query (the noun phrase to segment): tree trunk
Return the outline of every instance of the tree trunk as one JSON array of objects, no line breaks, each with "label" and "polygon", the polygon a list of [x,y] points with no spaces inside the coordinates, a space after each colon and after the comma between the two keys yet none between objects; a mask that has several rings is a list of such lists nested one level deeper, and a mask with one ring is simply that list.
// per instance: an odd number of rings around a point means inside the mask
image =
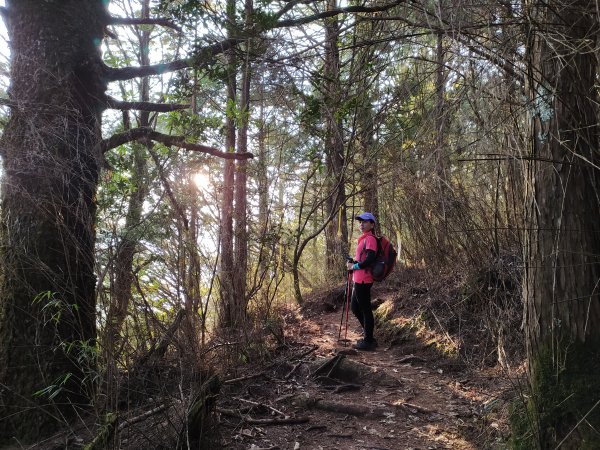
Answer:
[{"label": "tree trunk", "polygon": [[600,223],[598,219],[599,202],[598,141],[595,46],[597,25],[595,2],[582,0],[568,3],[554,2],[533,6],[530,12],[532,32],[529,44],[529,92],[534,107],[532,148],[534,160],[529,169],[529,196],[528,227],[531,231],[525,245],[526,262],[524,296],[526,307],[526,338],[532,394],[529,406],[536,425],[533,431],[536,447],[547,448],[597,448],[600,443],[597,427],[600,422],[600,381],[600,303],[598,287],[600,276]]},{"label": "tree trunk", "polygon": [[100,155],[94,152],[100,139],[101,104],[105,87],[100,75],[103,71],[98,47],[102,38],[107,17],[103,1],[64,0],[60,2],[43,2],[31,0],[7,0],[8,31],[11,44],[11,74],[10,99],[18,106],[13,108],[1,142],[4,170],[1,193],[1,261],[0,300],[0,444],[14,436],[21,442],[31,442],[55,429],[57,418],[73,416],[73,405],[84,406],[90,393],[89,374],[93,373],[96,335],[95,310],[94,244],[95,196]]},{"label": "tree trunk", "polygon": [[[335,217],[326,228],[326,250],[327,266],[330,277],[337,279],[346,272],[344,256],[348,253],[348,237],[345,188],[345,162],[342,120],[340,116],[341,107],[340,78],[340,58],[338,46],[339,30],[339,24],[336,17],[332,17],[325,20],[326,43],[324,75],[325,132],[325,150],[327,157],[330,196],[326,203],[329,214],[335,213]],[[329,10],[336,8],[336,0],[328,0],[327,6]]]},{"label": "tree trunk", "polygon": [[[236,325],[241,325],[245,322],[246,314],[246,292],[248,261],[247,201],[247,161],[237,161],[237,166],[235,182],[235,254],[234,299],[235,319]],[[250,109],[250,89],[251,79],[250,48],[251,43],[249,39],[246,43],[246,49],[241,82],[241,91],[240,106],[241,122],[238,134],[237,153],[246,153],[248,148],[248,133]],[[245,0],[245,24],[247,28],[251,29],[253,5],[252,0]]]},{"label": "tree trunk", "polygon": [[[234,261],[233,222],[235,166],[233,160],[225,160],[224,169],[221,216],[221,261],[219,278],[220,282],[221,308],[219,321],[220,327],[225,328],[233,326],[235,322],[232,307],[234,303]],[[235,151],[236,130],[235,123],[236,85],[237,62],[234,48],[226,51],[227,65],[227,107],[225,128],[226,132],[226,138],[225,142],[227,151],[231,152]],[[228,0],[227,4],[228,28],[231,37],[235,20],[235,0]]]}]

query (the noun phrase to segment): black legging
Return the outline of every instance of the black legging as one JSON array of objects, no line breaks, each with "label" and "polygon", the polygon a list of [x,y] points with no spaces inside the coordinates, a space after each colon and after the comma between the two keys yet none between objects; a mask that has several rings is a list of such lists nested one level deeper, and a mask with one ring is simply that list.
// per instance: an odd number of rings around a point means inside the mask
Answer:
[{"label": "black legging", "polygon": [[368,283],[362,284],[358,283],[354,283],[351,300],[351,309],[354,315],[356,316],[364,330],[364,339],[369,342],[373,340],[374,320],[371,303],[371,291],[372,283]]}]

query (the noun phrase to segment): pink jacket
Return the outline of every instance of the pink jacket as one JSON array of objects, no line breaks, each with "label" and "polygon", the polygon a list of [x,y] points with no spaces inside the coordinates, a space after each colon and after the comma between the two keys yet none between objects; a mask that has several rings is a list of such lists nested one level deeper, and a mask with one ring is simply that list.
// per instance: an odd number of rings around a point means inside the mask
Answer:
[{"label": "pink jacket", "polygon": [[[358,242],[356,250],[355,261],[362,262],[366,257],[366,251],[369,250],[377,251],[377,241],[372,231],[364,233],[358,238]],[[370,283],[374,282],[370,268],[353,270],[353,282],[361,284]]]}]

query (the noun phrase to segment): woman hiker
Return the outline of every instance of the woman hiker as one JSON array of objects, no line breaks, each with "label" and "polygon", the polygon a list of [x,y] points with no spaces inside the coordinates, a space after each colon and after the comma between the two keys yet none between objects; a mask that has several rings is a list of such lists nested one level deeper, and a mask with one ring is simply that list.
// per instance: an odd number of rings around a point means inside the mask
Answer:
[{"label": "woman hiker", "polygon": [[361,233],[358,240],[354,262],[347,262],[347,270],[352,271],[353,287],[351,299],[351,308],[353,313],[359,321],[364,331],[364,338],[359,340],[353,347],[359,350],[373,350],[377,347],[377,343],[373,336],[374,326],[374,318],[371,303],[371,288],[373,283],[373,279],[370,268],[376,259],[377,249],[377,240],[373,231],[376,221],[374,215],[369,212],[364,212],[356,217]]}]

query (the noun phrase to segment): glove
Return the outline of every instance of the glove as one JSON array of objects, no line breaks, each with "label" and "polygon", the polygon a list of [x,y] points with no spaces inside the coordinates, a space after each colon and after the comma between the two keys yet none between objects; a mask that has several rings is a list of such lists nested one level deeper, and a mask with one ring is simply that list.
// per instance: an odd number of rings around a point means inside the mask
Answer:
[{"label": "glove", "polygon": [[355,262],[352,268],[352,270],[357,270],[361,269],[359,267],[359,263],[356,262],[356,264]]}]

